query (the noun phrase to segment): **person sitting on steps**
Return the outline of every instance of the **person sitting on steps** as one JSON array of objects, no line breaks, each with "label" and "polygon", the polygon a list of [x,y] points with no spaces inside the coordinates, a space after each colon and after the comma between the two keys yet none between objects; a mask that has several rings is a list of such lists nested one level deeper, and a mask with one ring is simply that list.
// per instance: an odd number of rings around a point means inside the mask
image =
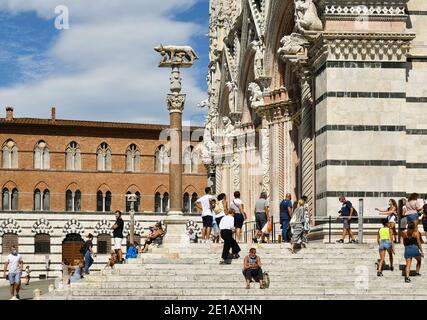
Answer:
[{"label": "person sitting on steps", "polygon": [[261,260],[256,254],[256,250],[255,248],[251,248],[248,255],[244,258],[244,267],[243,271],[246,281],[246,289],[250,289],[250,282],[251,282],[253,278],[255,281],[260,283],[260,289],[264,289],[263,275]]},{"label": "person sitting on steps", "polygon": [[145,253],[148,251],[149,247],[150,244],[154,244],[161,245],[164,237],[165,233],[160,222],[158,222],[153,228],[153,232],[149,235],[142,249],[141,253]]}]

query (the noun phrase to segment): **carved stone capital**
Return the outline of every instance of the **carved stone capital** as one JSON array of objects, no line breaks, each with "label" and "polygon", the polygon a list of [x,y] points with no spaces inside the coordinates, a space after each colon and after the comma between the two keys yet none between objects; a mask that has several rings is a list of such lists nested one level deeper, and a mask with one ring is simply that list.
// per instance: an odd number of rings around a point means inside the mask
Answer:
[{"label": "carved stone capital", "polygon": [[184,109],[184,105],[186,97],[186,95],[184,94],[168,94],[167,97],[167,101],[168,109],[170,113],[182,113]]}]

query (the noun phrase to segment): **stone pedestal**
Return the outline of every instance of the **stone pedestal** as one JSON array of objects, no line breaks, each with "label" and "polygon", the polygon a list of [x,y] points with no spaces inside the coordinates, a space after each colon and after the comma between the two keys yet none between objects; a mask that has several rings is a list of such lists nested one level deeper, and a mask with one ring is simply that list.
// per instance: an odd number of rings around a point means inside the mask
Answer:
[{"label": "stone pedestal", "polygon": [[164,221],[167,227],[167,231],[165,237],[163,241],[163,245],[167,247],[176,246],[189,246],[189,238],[186,232],[186,227],[188,220],[187,218],[183,216],[182,212],[176,211],[170,211],[167,217]]}]

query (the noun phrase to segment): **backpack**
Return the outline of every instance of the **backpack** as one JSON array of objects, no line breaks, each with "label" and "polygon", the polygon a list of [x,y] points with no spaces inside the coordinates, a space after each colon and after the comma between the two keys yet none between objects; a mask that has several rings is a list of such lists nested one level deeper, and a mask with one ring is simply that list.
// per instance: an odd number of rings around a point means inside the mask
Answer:
[{"label": "backpack", "polygon": [[220,205],[220,201],[216,201],[215,207],[214,208],[214,212],[217,214],[221,213],[223,210]]},{"label": "backpack", "polygon": [[[352,205],[353,211],[352,216],[354,217],[358,217],[358,213],[355,207],[353,206]],[[347,201],[346,204],[347,206]]]},{"label": "backpack", "polygon": [[80,253],[84,255],[85,253],[86,255],[87,247],[85,242],[83,245],[82,243],[82,247],[81,245],[79,252],[80,250]]},{"label": "backpack", "polygon": [[270,278],[268,272],[264,272],[263,276],[264,280],[264,286],[265,288],[269,288],[270,282]]}]

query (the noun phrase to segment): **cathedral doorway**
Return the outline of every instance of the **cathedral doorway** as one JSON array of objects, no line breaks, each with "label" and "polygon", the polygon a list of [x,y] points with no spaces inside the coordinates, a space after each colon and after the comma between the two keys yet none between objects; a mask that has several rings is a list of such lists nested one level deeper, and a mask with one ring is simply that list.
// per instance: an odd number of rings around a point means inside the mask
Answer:
[{"label": "cathedral doorway", "polygon": [[62,262],[66,259],[69,263],[74,264],[74,260],[76,259],[83,260],[83,254],[80,253],[80,249],[84,242],[80,234],[68,234],[64,240],[62,244]]}]

